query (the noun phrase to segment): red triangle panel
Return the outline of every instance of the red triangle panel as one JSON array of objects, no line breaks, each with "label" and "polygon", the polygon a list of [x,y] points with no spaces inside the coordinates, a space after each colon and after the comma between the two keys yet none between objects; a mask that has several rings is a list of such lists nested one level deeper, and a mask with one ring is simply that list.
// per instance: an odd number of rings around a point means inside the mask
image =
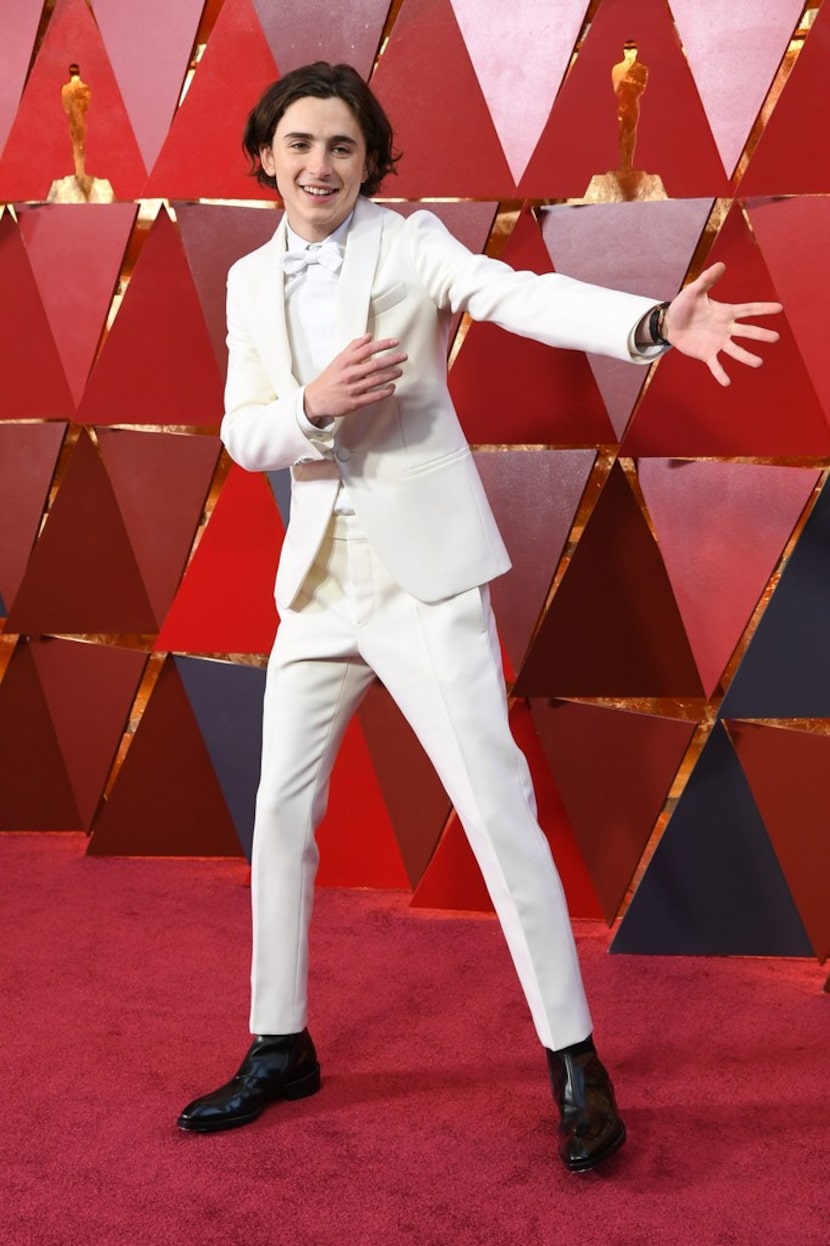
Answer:
[{"label": "red triangle panel", "polygon": [[175,117],[168,138],[151,173],[147,194],[172,198],[269,199],[271,195],[247,174],[247,160],[241,150],[241,138],[248,114],[266,88],[279,74],[251,0],[225,0],[184,100]]},{"label": "red triangle panel", "polygon": [[648,83],[641,96],[633,167],[662,179],[666,195],[674,199],[727,194],[728,183],[703,109],[665,0],[602,0],[582,48],[559,93],[546,128],[518,188],[520,195],[536,198],[581,198],[593,177],[621,167],[616,98],[611,79],[612,66],[622,61],[625,41],[638,43],[637,59],[649,69]]},{"label": "red triangle panel", "polygon": [[818,141],[817,121],[822,126],[826,114],[828,77],[830,73],[830,10],[823,6],[815,15],[815,19],[740,184],[741,195],[827,194],[830,190],[830,151],[826,142]]},{"label": "red triangle panel", "polygon": [[21,641],[16,646],[0,686],[0,829],[4,831],[32,831],[79,830],[81,822],[63,759],[29,645]]},{"label": "red triangle panel", "polygon": [[66,766],[83,826],[89,829],[119,747],[146,662],[146,653],[109,646],[45,638],[31,641],[31,649]]},{"label": "red triangle panel", "polygon": [[808,196],[750,204],[748,208],[749,219],[779,298],[783,304],[800,353],[825,413],[830,413],[830,362],[825,327],[830,317],[830,296],[824,276],[830,269],[830,198]]},{"label": "red triangle panel", "polygon": [[643,494],[707,697],[711,696],[801,514],[821,474],[817,470],[736,463],[644,459],[638,461],[638,474]]},{"label": "red triangle panel", "polygon": [[620,466],[614,466],[532,645],[513,692],[523,696],[700,696],[702,689],[662,560]]},{"label": "red triangle panel", "polygon": [[349,0],[348,4],[332,5],[330,0],[281,0],[278,6],[271,0],[252,0],[274,56],[283,73],[321,59],[334,63],[347,62],[368,79],[380,43],[389,7],[389,0]]},{"label": "red triangle panel", "polygon": [[18,0],[15,4],[0,5],[0,46],[3,50],[3,61],[4,71],[0,78],[0,154],[3,149],[16,113],[25,82],[42,13],[43,0]]},{"label": "red triangle panel", "polygon": [[268,208],[182,203],[176,202],[175,209],[179,230],[198,294],[221,375],[225,375],[227,361],[225,304],[227,272],[233,262],[267,242],[273,234],[282,216],[282,211],[269,204]]},{"label": "red triangle panel", "polygon": [[204,4],[204,0],[146,0],[139,5],[125,5],[122,0],[95,0],[95,16],[113,65],[146,167],[151,168],[165,139],[179,99]]},{"label": "red triangle panel", "polygon": [[596,456],[594,450],[566,450],[548,451],[540,449],[480,452],[476,454],[476,464],[513,564],[509,573],[494,580],[490,587],[501,639],[514,670],[519,668],[542,609],[570,531]]},{"label": "red triangle panel", "polygon": [[405,154],[396,176],[387,178],[382,189],[387,196],[410,198],[429,197],[508,198],[514,193],[513,180],[449,0],[405,0],[371,83],[394,127],[396,146]]},{"label": "red triangle panel", "polygon": [[[624,440],[621,453],[633,456],[716,457],[824,457],[830,454],[830,430],[785,315],[769,318],[768,324],[781,334],[780,342],[768,346],[746,343],[765,359],[761,369],[749,369],[722,356],[733,384],[725,388],[717,384],[703,365],[672,350],[660,363]],[[720,260],[727,264],[727,273],[711,295],[724,302],[775,301],[779,298],[760,253],[744,223],[739,206],[733,206],[707,259],[707,264]]]},{"label": "red triangle panel", "polygon": [[157,641],[156,649],[200,653],[269,653],[276,632],[277,616],[273,598],[273,587],[284,530],[266,476],[246,472],[233,465]]},{"label": "red triangle panel", "polygon": [[384,802],[363,733],[357,720],[353,720],[346,733],[332,776],[328,812],[317,833],[321,861],[316,882],[322,886],[409,889],[409,879]]},{"label": "red triangle panel", "polygon": [[[587,361],[582,352],[553,350],[544,344],[511,334],[491,323],[472,324],[450,372],[450,392],[468,438],[476,444],[521,443],[583,445],[615,441],[615,436]],[[531,214],[525,212],[519,219],[501,258],[513,268],[541,273],[553,271],[537,223]]]},{"label": "red triangle panel", "polygon": [[94,634],[99,633],[141,634],[155,632],[156,624],[120,512],[101,460],[88,435],[81,432],[42,533],[36,545],[7,622],[7,630],[22,633]]},{"label": "red triangle panel", "polygon": [[68,81],[67,65],[76,61],[92,94],[87,115],[85,170],[89,176],[109,181],[116,199],[136,199],[144,193],[146,171],[99,29],[85,0],[57,0],[0,162],[0,200],[45,200],[53,182],[74,174],[72,146],[66,115],[61,100],[61,86]]},{"label": "red triangle panel", "polygon": [[167,214],[161,210],[145,242],[124,299],[91,376],[76,417],[81,423],[202,426],[218,426],[223,411],[222,382],[198,299],[177,231]]},{"label": "red triangle panel", "polygon": [[39,292],[17,228],[8,212],[0,220],[0,288],[4,294],[0,302],[0,374],[3,378],[3,392],[0,401],[0,419],[39,419],[72,418],[74,405]]},{"label": "red triangle panel", "polygon": [[66,425],[60,423],[0,424],[0,496],[3,508],[3,521],[0,525],[0,594],[9,610],[20,585],[38,532],[56,463],[66,431]]},{"label": "red triangle panel", "polygon": [[177,589],[191,550],[221,449],[219,438],[106,429],[98,432],[100,449],[159,628]]},{"label": "red triangle panel", "polygon": [[606,919],[610,925],[616,916],[695,729],[697,723],[588,705],[536,700],[533,704],[533,715],[568,816],[598,892]]},{"label": "red triangle panel", "polygon": [[20,229],[67,378],[76,404],[80,401],[106,322],[130,234],[137,210],[133,204],[87,205],[42,205],[19,208]]}]

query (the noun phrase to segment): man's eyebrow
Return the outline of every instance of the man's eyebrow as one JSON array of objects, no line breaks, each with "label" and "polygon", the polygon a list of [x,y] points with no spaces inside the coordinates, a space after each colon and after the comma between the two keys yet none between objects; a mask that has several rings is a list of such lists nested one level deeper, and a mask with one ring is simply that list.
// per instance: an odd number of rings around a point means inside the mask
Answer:
[{"label": "man's eyebrow", "polygon": [[[293,140],[300,139],[308,141],[313,141],[315,136],[309,133],[303,132],[290,132],[284,135],[284,140]],[[334,143],[347,143],[356,146],[359,141],[350,135],[334,135],[328,141]]]}]

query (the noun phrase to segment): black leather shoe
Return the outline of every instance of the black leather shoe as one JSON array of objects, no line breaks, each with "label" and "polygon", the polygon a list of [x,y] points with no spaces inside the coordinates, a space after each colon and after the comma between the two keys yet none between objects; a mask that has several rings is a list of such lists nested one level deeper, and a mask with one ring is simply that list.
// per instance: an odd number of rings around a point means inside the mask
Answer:
[{"label": "black leather shoe", "polygon": [[559,1051],[546,1051],[553,1095],[561,1116],[558,1134],[559,1155],[571,1171],[585,1171],[604,1161],[622,1146],[626,1138],[625,1126],[618,1115],[612,1083],[590,1040]]},{"label": "black leather shoe", "polygon": [[320,1089],[320,1068],[313,1043],[307,1029],[297,1034],[259,1036],[254,1040],[235,1077],[217,1090],[190,1103],[178,1118],[178,1126],[183,1130],[199,1132],[213,1132],[241,1126],[254,1121],[271,1102],[278,1100],[296,1100],[312,1095]]}]

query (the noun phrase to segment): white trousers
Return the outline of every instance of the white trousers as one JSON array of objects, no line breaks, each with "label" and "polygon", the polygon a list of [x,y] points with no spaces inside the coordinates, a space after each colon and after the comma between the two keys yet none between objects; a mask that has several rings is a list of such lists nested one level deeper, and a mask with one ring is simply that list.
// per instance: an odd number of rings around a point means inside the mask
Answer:
[{"label": "white trousers", "polygon": [[563,889],[538,817],[527,762],[511,736],[499,646],[486,586],[434,604],[425,604],[399,589],[379,562],[353,516],[336,516],[294,609],[284,611],[269,663],[265,690],[262,773],[257,799],[252,865],[253,942],[251,1030],[254,1034],[292,1033],[303,1029],[307,1020],[308,934],[318,856],[314,832],[325,811],[330,774],[349,719],[377,674],[409,722],[431,760],[459,816],[487,885],[542,1044],[554,1050],[586,1038],[592,1029]]}]

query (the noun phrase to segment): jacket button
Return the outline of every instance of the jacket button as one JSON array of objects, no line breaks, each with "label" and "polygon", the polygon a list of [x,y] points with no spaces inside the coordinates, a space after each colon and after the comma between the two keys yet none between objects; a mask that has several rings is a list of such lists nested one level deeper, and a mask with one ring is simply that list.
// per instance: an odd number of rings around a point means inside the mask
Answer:
[{"label": "jacket button", "polygon": [[347,462],[350,457],[350,451],[344,447],[339,447],[335,452],[336,459],[341,462]]}]

